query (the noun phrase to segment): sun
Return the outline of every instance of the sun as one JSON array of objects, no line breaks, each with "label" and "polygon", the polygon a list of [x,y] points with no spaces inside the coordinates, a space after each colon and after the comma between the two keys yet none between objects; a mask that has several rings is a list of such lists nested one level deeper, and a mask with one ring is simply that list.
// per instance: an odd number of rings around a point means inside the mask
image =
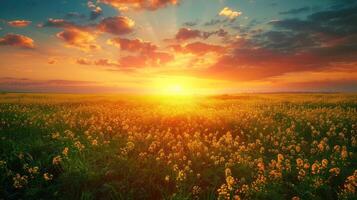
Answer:
[{"label": "sun", "polygon": [[165,89],[167,89],[166,93],[176,95],[181,95],[185,93],[185,91],[183,87],[181,87],[183,86],[179,84],[175,84],[170,86],[169,86]]},{"label": "sun", "polygon": [[193,83],[189,79],[180,77],[172,77],[168,78],[160,78],[155,80],[155,93],[162,95],[179,96],[187,96],[192,95],[196,92],[194,92],[194,87]]}]

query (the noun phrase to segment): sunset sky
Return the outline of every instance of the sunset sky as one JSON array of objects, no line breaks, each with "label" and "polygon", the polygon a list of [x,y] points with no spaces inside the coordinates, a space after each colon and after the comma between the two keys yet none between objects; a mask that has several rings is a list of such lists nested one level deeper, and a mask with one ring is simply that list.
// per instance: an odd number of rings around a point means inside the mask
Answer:
[{"label": "sunset sky", "polygon": [[97,93],[159,93],[182,92],[197,94],[252,92],[293,92],[297,91],[320,92],[357,92],[357,0],[164,0],[13,0],[2,0],[0,8],[0,91],[36,92]]}]

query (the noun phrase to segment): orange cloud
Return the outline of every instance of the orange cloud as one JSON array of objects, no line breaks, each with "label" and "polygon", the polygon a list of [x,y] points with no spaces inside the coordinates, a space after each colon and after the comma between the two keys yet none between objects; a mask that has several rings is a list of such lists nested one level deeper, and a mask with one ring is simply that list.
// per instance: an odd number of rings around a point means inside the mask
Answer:
[{"label": "orange cloud", "polygon": [[136,56],[129,56],[121,57],[120,59],[120,63],[122,67],[127,68],[140,68],[146,66],[147,62],[147,57],[145,56],[140,55]]},{"label": "orange cloud", "polygon": [[23,20],[16,20],[12,21],[9,21],[8,24],[13,27],[25,27],[29,25],[30,23],[31,25],[31,21]]},{"label": "orange cloud", "polygon": [[100,49],[100,45],[99,47],[95,42],[96,36],[92,33],[80,30],[76,28],[68,28],[63,31],[56,34],[57,37],[68,44],[68,46],[77,48],[81,50],[86,51]]},{"label": "orange cloud", "polygon": [[157,48],[158,47],[150,42],[147,42],[143,41],[140,39],[132,39],[134,40],[119,38],[115,38],[107,41],[108,44],[116,46],[122,50],[124,50],[132,52],[151,52],[156,50]]},{"label": "orange cloud", "polygon": [[112,67],[114,67],[116,69],[120,66],[119,63],[108,59],[89,60],[85,58],[78,58],[76,61],[77,64],[84,65],[94,65],[107,67],[111,67],[110,69],[114,69]]},{"label": "orange cloud", "polygon": [[112,61],[108,59],[101,59],[94,61],[95,66],[96,65],[105,66],[117,67],[120,65],[116,62]]},{"label": "orange cloud", "polygon": [[177,5],[179,2],[179,0],[100,0],[101,3],[104,3],[112,6],[122,11],[124,11],[130,9],[141,9],[154,10],[165,7],[168,5]]},{"label": "orange cloud", "polygon": [[131,19],[127,17],[123,16],[116,16],[114,17],[109,17],[104,19],[99,23],[97,27],[101,32],[105,32],[117,35],[121,35],[131,33],[135,24],[135,22]]},{"label": "orange cloud", "polygon": [[91,65],[92,64],[91,61],[87,60],[89,59],[83,58],[79,58],[76,60],[76,64],[77,63],[81,65]]},{"label": "orange cloud", "polygon": [[147,54],[141,54],[133,56],[129,56],[121,57],[119,61],[122,68],[135,68],[154,67],[159,66],[163,64],[165,64],[173,60],[174,58],[171,54],[163,52],[151,52]]},{"label": "orange cloud", "polygon": [[35,47],[33,39],[32,39],[28,37],[23,35],[15,34],[10,33],[10,34],[5,35],[4,37],[0,38],[0,45],[3,46],[7,45],[10,46],[15,46],[25,48],[29,48],[31,49]]},{"label": "orange cloud", "polygon": [[155,64],[164,64],[169,62],[173,60],[174,58],[174,56],[168,53],[164,52],[151,52],[147,54],[147,55],[151,61],[152,62]]}]

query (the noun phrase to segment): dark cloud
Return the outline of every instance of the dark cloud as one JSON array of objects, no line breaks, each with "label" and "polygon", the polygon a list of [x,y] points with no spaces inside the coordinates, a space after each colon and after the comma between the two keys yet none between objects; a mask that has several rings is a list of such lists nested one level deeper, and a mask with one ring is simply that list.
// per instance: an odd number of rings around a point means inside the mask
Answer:
[{"label": "dark cloud", "polygon": [[5,77],[0,79],[0,90],[4,91],[21,92],[47,92],[70,93],[87,93],[110,92],[117,91],[121,88],[105,86],[99,82],[89,81],[60,80],[44,80],[46,81],[18,78]]},{"label": "dark cloud", "polygon": [[32,49],[35,47],[33,39],[30,38],[26,36],[22,35],[9,33],[10,34],[5,35],[5,36],[0,38],[0,46],[13,46],[20,47],[28,49]]},{"label": "dark cloud", "polygon": [[149,67],[153,67],[164,64],[173,60],[175,58],[170,54],[165,52],[161,52],[157,51],[158,47],[150,42],[139,39],[133,39],[115,38],[107,41],[108,44],[116,46],[122,50],[124,50],[133,53],[137,55],[131,55],[120,58],[119,63],[122,68],[136,68]]},{"label": "dark cloud", "polygon": [[283,15],[287,14],[291,14],[293,15],[303,13],[309,12],[311,9],[309,6],[306,6],[304,7],[291,9],[287,11],[280,12],[278,13]]},{"label": "dark cloud", "polygon": [[[357,63],[357,27],[355,23],[357,20],[357,7],[347,7],[337,10],[328,10],[316,12],[309,15],[304,19],[287,19],[269,22],[273,27],[269,30],[265,30],[249,31],[249,37],[238,39],[237,43],[232,43],[230,53],[221,57],[217,63],[201,73],[208,75],[218,76],[235,80],[253,80],[264,79],[289,73],[307,71],[319,71],[328,69],[332,67],[337,63]],[[346,65],[347,69],[350,66]]]},{"label": "dark cloud", "polygon": [[212,26],[223,23],[229,20],[227,19],[222,20],[220,19],[212,19],[209,21],[204,23],[204,26]]},{"label": "dark cloud", "polygon": [[174,51],[182,53],[189,53],[197,55],[203,55],[210,52],[213,52],[221,54],[225,51],[225,48],[221,46],[218,45],[208,44],[200,42],[195,42],[183,46],[179,45],[172,45],[171,48],[173,48]]},{"label": "dark cloud", "polygon": [[357,80],[349,79],[343,79],[339,80],[333,80],[311,81],[302,82],[304,81],[297,82],[293,82],[289,83],[284,82],[283,84],[275,83],[275,90],[284,91],[290,91],[317,92],[356,92],[357,90]]},{"label": "dark cloud", "polygon": [[148,52],[152,52],[156,50],[157,48],[158,47],[150,42],[143,41],[140,39],[130,39],[118,38],[114,38],[109,40],[108,39],[108,44],[110,44],[116,46],[122,50],[124,50],[132,52],[141,52],[143,53]]},{"label": "dark cloud", "polygon": [[209,32],[205,31],[197,30],[186,28],[180,28],[178,32],[176,33],[175,38],[178,41],[183,41],[193,39],[198,39],[198,38],[202,39],[206,39],[213,35],[216,35],[220,37],[224,37],[228,35],[228,32],[223,29],[220,29],[216,31],[211,31]]},{"label": "dark cloud", "polygon": [[66,14],[65,17],[67,19],[71,19],[69,20],[74,19],[85,19],[86,17],[86,15],[78,13],[79,12],[70,12]]},{"label": "dark cloud", "polygon": [[277,51],[286,52],[296,51],[303,50],[307,50],[307,48],[311,48],[315,46],[319,45],[315,39],[316,38],[310,37],[305,37],[305,34],[301,32],[281,31],[272,31],[264,32],[260,34],[253,36],[254,39],[256,44],[263,48],[273,49]]},{"label": "dark cloud", "polygon": [[197,30],[193,30],[188,28],[180,28],[175,37],[178,40],[185,40],[198,38],[202,37],[202,35],[201,31]]},{"label": "dark cloud", "polygon": [[319,52],[334,52],[335,54],[330,56],[334,57],[337,53],[343,56],[342,53],[347,56],[350,54],[356,53],[357,43],[356,37],[357,33],[357,28],[356,24],[357,18],[357,7],[351,7],[338,10],[329,10],[316,12],[308,16],[305,20],[297,19],[288,19],[270,22],[274,30],[256,34],[254,37],[257,43],[263,47],[278,50],[289,51],[293,53],[296,53],[303,50],[306,51],[310,51],[319,54]]},{"label": "dark cloud", "polygon": [[187,22],[183,23],[183,26],[192,27],[196,26],[198,23],[199,22],[193,21],[189,22]]}]

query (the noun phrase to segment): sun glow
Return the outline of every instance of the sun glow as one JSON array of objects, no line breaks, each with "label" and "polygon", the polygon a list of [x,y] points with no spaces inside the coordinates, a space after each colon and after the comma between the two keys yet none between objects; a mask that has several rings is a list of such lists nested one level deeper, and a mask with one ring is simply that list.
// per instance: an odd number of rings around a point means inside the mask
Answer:
[{"label": "sun glow", "polygon": [[156,79],[154,82],[156,90],[155,93],[162,95],[179,96],[187,96],[195,94],[195,83],[190,79],[186,77],[166,77],[164,78],[163,77]]}]

